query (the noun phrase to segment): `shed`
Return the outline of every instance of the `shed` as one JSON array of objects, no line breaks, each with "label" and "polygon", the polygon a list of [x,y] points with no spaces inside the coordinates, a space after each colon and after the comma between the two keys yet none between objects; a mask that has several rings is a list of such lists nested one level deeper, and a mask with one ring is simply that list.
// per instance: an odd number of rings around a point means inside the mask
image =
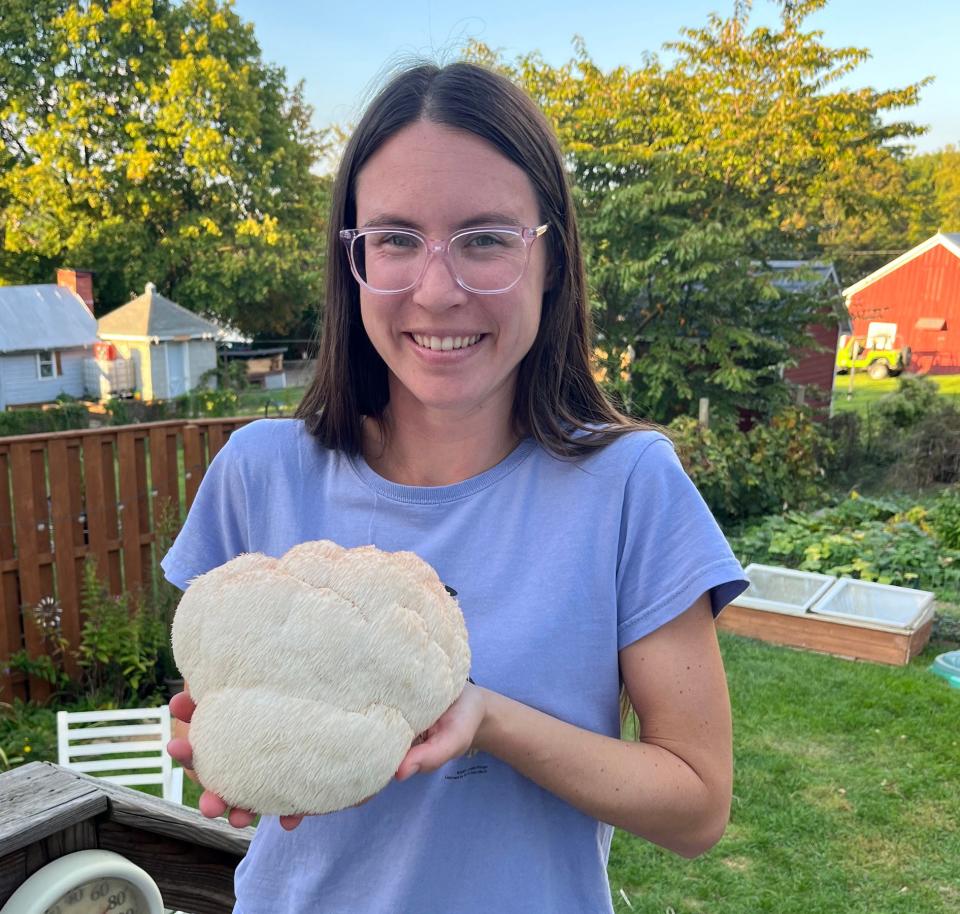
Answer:
[{"label": "shed", "polygon": [[100,318],[98,322],[98,332],[101,339],[114,344],[120,356],[134,359],[136,374],[136,386],[145,400],[172,398],[198,387],[201,375],[217,365],[216,344],[220,330],[217,324],[205,319],[159,294],[153,283],[147,283],[143,294]]},{"label": "shed", "polygon": [[911,350],[911,370],[919,373],[940,374],[960,373],[960,233],[938,233],[843,291],[855,336],[870,338],[885,336],[896,347],[908,346]]},{"label": "shed", "polygon": [[37,405],[54,401],[61,392],[80,398],[84,393],[84,359],[90,357],[97,339],[97,324],[92,307],[92,274],[86,271],[58,270],[57,283],[0,287],[0,409],[15,406]]},{"label": "shed", "polygon": [[83,850],[110,850],[146,871],[159,888],[166,905],[196,914],[229,914],[234,908],[233,873],[248,848],[255,829],[235,829],[224,820],[204,818],[198,811],[46,762],[19,767],[0,775],[0,906],[30,877],[57,859]]},{"label": "shed", "polygon": [[804,390],[804,401],[810,404],[817,413],[823,414],[830,404],[833,386],[836,351],[840,334],[846,329],[847,319],[843,312],[839,278],[832,263],[797,260],[774,260],[766,263],[776,276],[771,282],[779,290],[791,293],[817,294],[824,291],[826,301],[816,320],[808,326],[808,332],[820,348],[810,347],[798,353],[796,365],[784,370],[784,378],[793,385]]}]

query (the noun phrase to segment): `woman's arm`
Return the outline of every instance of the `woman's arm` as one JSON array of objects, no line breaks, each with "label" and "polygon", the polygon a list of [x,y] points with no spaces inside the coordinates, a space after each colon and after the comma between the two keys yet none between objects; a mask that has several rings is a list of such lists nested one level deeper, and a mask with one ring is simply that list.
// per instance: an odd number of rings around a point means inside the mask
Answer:
[{"label": "woman's arm", "polygon": [[485,709],[473,746],[505,761],[527,777],[590,816],[629,831],[683,856],[693,857],[711,848],[721,837],[728,821],[732,789],[732,741],[729,699],[708,596],[704,595],[679,617],[620,652],[621,671],[627,690],[641,723],[640,742],[627,742],[584,730],[501,695],[483,689]]}]

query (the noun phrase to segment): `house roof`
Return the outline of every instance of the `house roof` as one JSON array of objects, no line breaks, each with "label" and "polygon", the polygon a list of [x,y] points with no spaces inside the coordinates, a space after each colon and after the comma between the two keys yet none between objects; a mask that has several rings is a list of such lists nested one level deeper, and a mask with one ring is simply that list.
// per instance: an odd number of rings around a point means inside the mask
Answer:
[{"label": "house roof", "polygon": [[774,272],[788,274],[781,277],[775,278],[771,281],[776,287],[792,292],[807,291],[831,281],[835,287],[839,287],[839,280],[834,265],[830,263],[800,260],[772,260],[767,262],[767,266]]},{"label": "house roof", "polygon": [[97,341],[97,322],[81,298],[70,289],[53,284],[0,286],[0,352],[32,351],[90,346]]},{"label": "house roof", "polygon": [[144,293],[126,304],[115,309],[98,320],[98,332],[103,339],[149,339],[157,341],[180,339],[217,339],[220,334],[220,327],[157,293],[153,283],[147,283]]},{"label": "house roof", "polygon": [[956,256],[960,258],[960,233],[946,233],[938,232],[937,234],[911,249],[849,287],[843,290],[844,296],[848,298],[885,276],[940,244]]}]

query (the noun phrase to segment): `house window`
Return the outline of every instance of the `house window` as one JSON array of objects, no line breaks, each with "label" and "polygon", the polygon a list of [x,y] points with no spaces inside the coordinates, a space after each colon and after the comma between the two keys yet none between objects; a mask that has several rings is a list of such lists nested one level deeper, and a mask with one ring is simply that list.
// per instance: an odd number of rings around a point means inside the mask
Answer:
[{"label": "house window", "polygon": [[42,350],[37,353],[38,375],[39,378],[51,378],[60,376],[62,374],[59,354],[51,350]]}]

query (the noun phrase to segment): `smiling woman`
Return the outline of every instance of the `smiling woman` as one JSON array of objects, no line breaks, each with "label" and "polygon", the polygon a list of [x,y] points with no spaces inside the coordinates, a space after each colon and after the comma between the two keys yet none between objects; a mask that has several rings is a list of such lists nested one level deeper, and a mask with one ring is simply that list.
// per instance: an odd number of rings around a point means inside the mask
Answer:
[{"label": "smiling woman", "polygon": [[[357,807],[321,816],[264,816],[236,878],[237,912],[529,914],[594,914],[613,911],[605,869],[614,825],[687,857],[715,844],[725,828],[731,799],[731,721],[713,616],[747,585],[743,572],[664,434],[619,412],[606,400],[590,373],[592,335],[576,221],[560,150],[541,112],[508,80],[475,65],[419,66],[397,76],[371,104],[345,150],[334,190],[328,251],[328,285],[317,374],[293,420],[259,421],[237,430],[212,462],[180,536],[162,566],[178,587],[246,551],[278,557],[298,543],[314,540],[416,552],[454,589],[467,626],[472,674],[456,701],[410,746],[391,784]],[[290,737],[252,714],[248,731],[254,752],[286,751]],[[628,696],[641,722],[638,741],[620,739],[620,697]],[[191,750],[185,728],[170,751],[189,765]],[[207,792],[200,807],[213,816],[227,811],[223,800]],[[171,707],[186,722],[195,706],[185,693]],[[251,811],[232,809],[227,815],[235,826],[249,823]]]}]

